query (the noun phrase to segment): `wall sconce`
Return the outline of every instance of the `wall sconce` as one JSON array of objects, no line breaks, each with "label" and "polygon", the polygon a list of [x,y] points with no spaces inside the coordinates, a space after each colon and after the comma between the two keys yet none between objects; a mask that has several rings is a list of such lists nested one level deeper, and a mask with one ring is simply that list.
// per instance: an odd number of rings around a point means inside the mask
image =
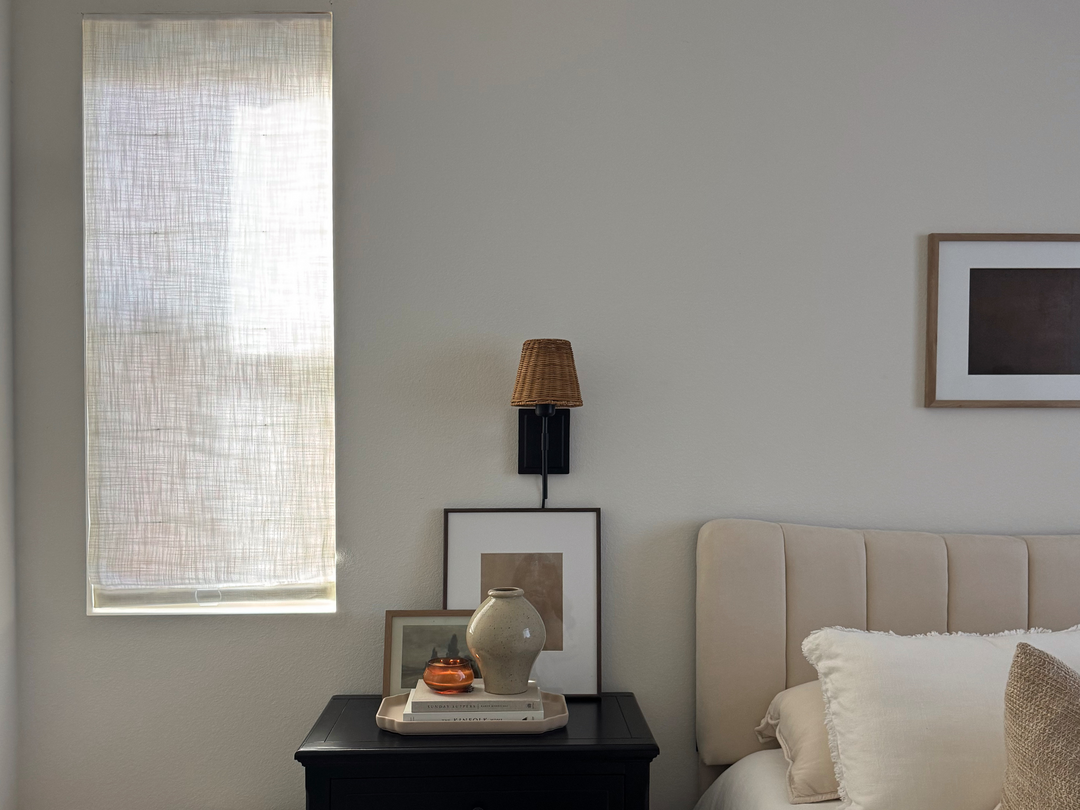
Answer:
[{"label": "wall sconce", "polygon": [[569,473],[569,409],[583,405],[570,341],[556,339],[533,339],[524,342],[512,398],[511,405],[519,408],[519,474],[541,474],[543,478],[541,508],[546,508],[548,473]]}]

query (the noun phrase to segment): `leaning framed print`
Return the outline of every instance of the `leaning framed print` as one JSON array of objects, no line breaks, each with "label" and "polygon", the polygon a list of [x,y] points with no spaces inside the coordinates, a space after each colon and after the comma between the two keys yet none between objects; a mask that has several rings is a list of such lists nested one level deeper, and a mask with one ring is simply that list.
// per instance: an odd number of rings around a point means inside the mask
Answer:
[{"label": "leaning framed print", "polygon": [[385,615],[383,697],[409,692],[422,676],[427,662],[432,658],[441,657],[468,658],[472,662],[475,676],[480,677],[479,669],[466,645],[466,629],[473,610],[388,610]]},{"label": "leaning framed print", "polygon": [[545,691],[567,694],[595,694],[601,691],[600,540],[600,509],[527,508],[523,509],[444,509],[444,608],[475,610],[493,587],[519,586],[543,618],[548,638],[531,674]]},{"label": "leaning framed print", "polygon": [[928,241],[928,273],[925,405],[929,407],[1080,407],[1080,234],[930,234]]}]

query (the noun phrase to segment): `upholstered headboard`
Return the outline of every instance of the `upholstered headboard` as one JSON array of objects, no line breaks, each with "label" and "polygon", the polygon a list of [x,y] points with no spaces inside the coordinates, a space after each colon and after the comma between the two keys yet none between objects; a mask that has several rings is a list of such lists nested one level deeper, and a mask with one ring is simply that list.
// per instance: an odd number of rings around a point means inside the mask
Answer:
[{"label": "upholstered headboard", "polygon": [[710,521],[700,529],[697,546],[697,745],[703,764],[727,765],[760,748],[753,732],[776,693],[817,677],[801,652],[801,641],[813,630],[832,625],[907,634],[962,631],[984,633],[1032,627],[1061,629],[1080,624],[1080,536],[941,535],[886,531],[861,531],[727,519]]}]

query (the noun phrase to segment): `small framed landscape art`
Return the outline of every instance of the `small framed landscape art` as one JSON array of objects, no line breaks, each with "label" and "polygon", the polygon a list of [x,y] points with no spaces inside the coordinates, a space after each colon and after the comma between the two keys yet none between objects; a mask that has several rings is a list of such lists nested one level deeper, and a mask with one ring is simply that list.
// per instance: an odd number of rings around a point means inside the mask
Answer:
[{"label": "small framed landscape art", "polygon": [[600,509],[540,509],[447,509],[444,513],[444,607],[473,610],[486,598],[488,590],[497,587],[520,587],[543,619],[548,639],[532,671],[542,690],[567,694],[595,694],[601,691],[600,626]]},{"label": "small framed landscape art", "polygon": [[473,662],[474,676],[480,678],[480,671],[467,647],[465,632],[473,610],[386,610],[385,623],[383,697],[410,691],[423,676],[425,666],[430,659],[438,657],[467,658]]},{"label": "small framed landscape art", "polygon": [[925,397],[926,407],[1080,407],[1080,234],[931,234],[928,243],[927,345]]}]

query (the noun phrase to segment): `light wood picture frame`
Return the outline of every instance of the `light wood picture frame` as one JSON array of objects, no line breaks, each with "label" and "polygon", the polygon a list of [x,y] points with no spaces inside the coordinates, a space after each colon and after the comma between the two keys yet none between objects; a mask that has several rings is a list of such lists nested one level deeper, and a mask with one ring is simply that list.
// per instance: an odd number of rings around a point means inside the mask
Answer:
[{"label": "light wood picture frame", "polygon": [[602,692],[601,627],[601,511],[597,508],[523,508],[519,509],[444,509],[444,608],[476,609],[490,587],[515,586],[525,588],[525,594],[544,619],[548,639],[532,671],[544,691],[590,696]]},{"label": "light wood picture frame", "polygon": [[[467,647],[465,631],[473,610],[388,610],[385,614],[383,684],[383,697],[409,692],[422,675],[424,665],[430,658],[448,656],[473,658]],[[432,656],[426,648],[430,643],[437,655]],[[451,646],[457,646],[456,654]]]},{"label": "light wood picture frame", "polygon": [[1053,408],[1080,407],[1080,234],[961,234],[935,233],[928,236],[927,323],[924,406],[952,408],[1023,407]]}]

